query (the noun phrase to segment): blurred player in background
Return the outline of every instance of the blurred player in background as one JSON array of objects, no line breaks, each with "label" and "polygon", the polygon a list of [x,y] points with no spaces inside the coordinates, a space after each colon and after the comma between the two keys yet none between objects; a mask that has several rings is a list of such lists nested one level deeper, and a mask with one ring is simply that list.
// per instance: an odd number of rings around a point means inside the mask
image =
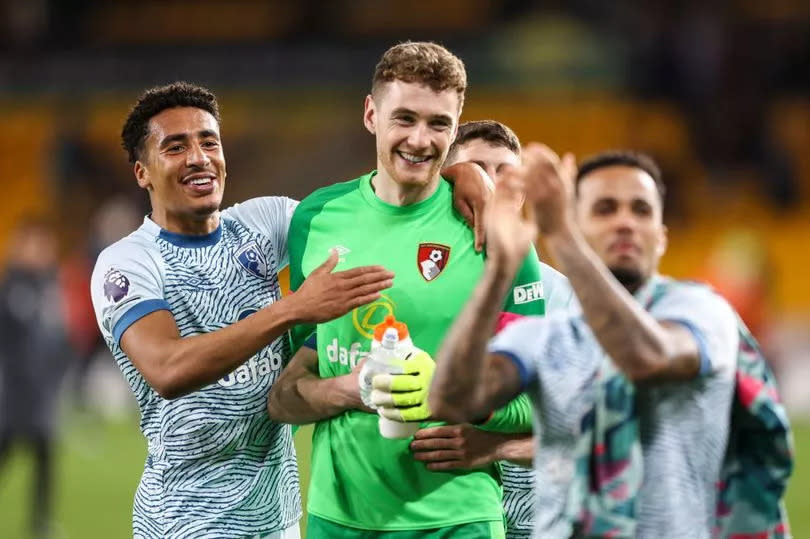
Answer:
[{"label": "blurred player in background", "polygon": [[[549,149],[535,147],[526,160],[529,165],[523,189],[537,222],[524,219],[509,204],[507,188],[493,205],[486,225],[490,252],[487,269],[474,295],[443,344],[430,399],[437,416],[459,421],[507,401],[530,386],[538,417],[553,423],[559,415],[570,415],[573,435],[584,418],[592,417],[603,364],[613,361],[637,388],[636,396],[612,404],[638,415],[639,434],[644,455],[644,475],[637,502],[638,537],[710,537],[716,521],[717,486],[727,444],[739,340],[736,316],[726,301],[705,287],[673,281],[657,274],[658,262],[666,247],[666,230],[661,219],[663,188],[657,167],[646,157],[629,153],[605,153],[583,163],[574,181],[570,159],[561,163]],[[570,281],[582,306],[583,317],[531,318],[513,323],[488,344],[486,337],[494,327],[498,311],[490,306],[502,299],[510,280],[538,229]],[[608,471],[591,467],[588,482],[601,480],[593,473],[621,474],[621,467]],[[575,212],[568,199],[576,192]],[[517,192],[513,177],[508,187]]]},{"label": "blurred player in background", "polygon": [[65,316],[65,303],[57,278],[59,272],[57,240],[53,228],[44,221],[28,220],[22,222],[13,233],[8,263],[0,284],[0,467],[4,463],[14,442],[24,442],[34,455],[34,475],[31,504],[31,528],[33,537],[42,538],[50,536],[54,460],[53,455],[61,381],[74,355],[68,341]]},{"label": "blurred player in background", "polygon": [[[533,497],[535,474],[531,468],[534,454],[534,442],[531,430],[524,434],[507,434],[491,432],[465,424],[425,428],[417,432],[411,445],[416,459],[426,462],[429,469],[438,471],[483,467],[501,459],[507,539],[530,537],[534,524]],[[459,125],[457,135],[448,153],[446,165],[470,161],[480,166],[497,184],[508,168],[520,165],[520,141],[509,127],[496,121],[485,120],[465,122]],[[542,283],[546,314],[568,309],[573,297],[573,292],[566,278],[552,267],[541,262]]]},{"label": "blurred player in background", "polygon": [[[515,167],[521,164],[521,148],[519,139],[508,126],[493,120],[462,122],[446,159],[446,166],[467,162],[478,164],[497,185],[509,167]],[[553,267],[541,262],[543,282],[543,294],[547,313],[568,309],[576,300],[568,279]]]},{"label": "blurred player in background", "polygon": [[208,90],[184,82],[146,90],[131,111],[121,134],[139,186],[148,191],[152,209],[139,229],[101,252],[92,275],[92,297],[100,330],[141,407],[141,429],[148,442],[148,455],[134,502],[133,535],[140,537],[299,537],[300,506],[297,467],[289,426],[270,421],[266,413],[266,395],[288,357],[287,330],[297,323],[314,323],[333,318],[378,298],[380,290],[390,287],[393,274],[378,266],[333,273],[338,257],[324,252],[318,265],[294,295],[281,299],[277,274],[287,261],[287,233],[295,202],[283,197],[256,198],[220,212],[226,174],[216,97]]},{"label": "blurred player in background", "polygon": [[[295,289],[313,269],[313,260],[331,248],[341,252],[341,267],[351,267],[377,260],[396,270],[395,286],[370,308],[359,309],[333,322],[294,331],[294,347],[301,347],[271,392],[268,409],[274,419],[300,424],[317,421],[313,439],[312,475],[308,506],[308,534],[312,537],[504,537],[502,499],[494,468],[434,473],[412,457],[407,440],[388,440],[379,435],[377,416],[362,408],[357,379],[358,364],[371,343],[371,327],[388,313],[407,323],[414,344],[432,354],[484,268],[484,256],[473,249],[473,235],[450,206],[451,191],[439,174],[456,132],[466,87],[466,74],[462,61],[436,43],[405,43],[389,48],[375,68],[371,93],[365,101],[364,125],[376,138],[378,169],[355,180],[322,188],[304,200],[293,217],[290,245],[291,288]],[[424,401],[433,366],[431,358],[411,365],[410,390],[396,395],[386,408],[397,420],[422,421],[431,417]],[[513,285],[518,301],[501,302],[501,308],[519,314],[542,314],[544,308],[537,255],[529,252]],[[528,400],[520,399],[494,414],[487,423],[490,427],[523,432],[530,428]],[[411,406],[396,407],[398,398],[412,398]],[[492,409],[475,419],[485,421]]]}]

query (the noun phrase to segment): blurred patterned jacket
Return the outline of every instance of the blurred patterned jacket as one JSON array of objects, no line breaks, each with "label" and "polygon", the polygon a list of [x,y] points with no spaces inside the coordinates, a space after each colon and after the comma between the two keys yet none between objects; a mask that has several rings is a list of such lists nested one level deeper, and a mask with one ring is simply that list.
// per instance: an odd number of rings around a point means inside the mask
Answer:
[{"label": "blurred patterned jacket", "polygon": [[[738,318],[740,341],[737,364],[735,393],[732,405],[730,435],[718,483],[717,518],[714,536],[725,539],[781,539],[790,537],[787,515],[783,500],[788,480],[793,470],[793,441],[787,414],[780,401],[774,376],[756,341],[742,321]],[[593,411],[583,418],[581,445],[576,465],[578,479],[572,493],[582,508],[576,537],[631,537],[635,536],[636,502],[643,475],[643,464],[634,386],[616,368],[610,360],[600,368],[599,397]],[[659,280],[643,303],[648,311],[676,281]]]},{"label": "blurred patterned jacket", "polygon": [[730,437],[719,483],[716,536],[731,539],[747,539],[753,537],[764,539],[778,539],[790,537],[787,514],[782,500],[794,465],[792,434],[786,412],[780,401],[774,377],[757,343],[743,322],[739,319],[740,340],[735,395],[732,411]]}]

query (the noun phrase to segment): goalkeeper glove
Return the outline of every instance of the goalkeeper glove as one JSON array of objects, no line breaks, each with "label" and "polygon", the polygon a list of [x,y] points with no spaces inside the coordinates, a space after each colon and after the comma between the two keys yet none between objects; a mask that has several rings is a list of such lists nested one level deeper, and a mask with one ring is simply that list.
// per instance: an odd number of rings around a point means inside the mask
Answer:
[{"label": "goalkeeper glove", "polygon": [[435,370],[435,363],[429,354],[417,348],[414,353],[404,360],[393,360],[392,365],[394,374],[378,374],[373,377],[371,399],[381,415],[391,420],[407,422],[412,421],[422,421],[428,419],[431,415],[427,401],[428,390]]}]

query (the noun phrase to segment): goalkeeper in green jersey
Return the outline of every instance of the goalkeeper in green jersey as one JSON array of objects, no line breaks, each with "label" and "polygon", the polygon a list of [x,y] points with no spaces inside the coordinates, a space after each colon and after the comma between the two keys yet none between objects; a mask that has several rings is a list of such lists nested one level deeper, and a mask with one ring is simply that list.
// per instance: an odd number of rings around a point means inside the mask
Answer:
[{"label": "goalkeeper in green jersey", "polygon": [[[473,233],[452,209],[450,184],[441,180],[440,171],[456,132],[467,83],[463,63],[443,47],[430,43],[404,43],[388,49],[377,66],[363,116],[365,127],[376,136],[377,169],[356,179],[322,188],[303,200],[293,216],[289,245],[292,291],[331,251],[339,253],[339,270],[377,261],[395,272],[394,285],[380,299],[331,322],[313,327],[298,327],[293,333],[293,346],[298,352],[272,389],[267,408],[274,419],[296,424],[316,422],[313,444],[308,530],[309,537],[386,537],[401,539],[413,537],[504,537],[501,488],[495,466],[475,470],[431,471],[411,455],[409,439],[391,440],[379,435],[377,416],[361,404],[357,376],[358,364],[370,348],[373,327],[389,313],[408,324],[413,344],[432,355],[484,270],[484,256],[473,248]],[[534,251],[527,256],[503,310],[518,315],[544,313],[539,261]],[[530,409],[522,398],[493,413],[489,422],[504,431],[523,431],[530,422]],[[425,404],[431,366],[429,359],[417,367],[414,405],[398,411],[403,419],[427,421],[431,415]]]}]

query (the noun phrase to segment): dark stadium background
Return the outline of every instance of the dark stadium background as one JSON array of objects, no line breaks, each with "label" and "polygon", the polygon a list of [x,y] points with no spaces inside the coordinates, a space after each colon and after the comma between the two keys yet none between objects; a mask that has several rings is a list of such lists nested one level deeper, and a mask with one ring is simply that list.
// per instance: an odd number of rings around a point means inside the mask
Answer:
[{"label": "dark stadium background", "polygon": [[[810,254],[810,4],[801,0],[733,0],[717,2],[419,0],[404,2],[373,0],[229,0],[116,1],[0,0],[0,161],[4,206],[0,219],[0,252],[7,255],[13,230],[21,220],[36,214],[57,223],[64,291],[70,299],[70,326],[76,350],[65,351],[60,411],[53,538],[125,537],[130,534],[131,504],[146,452],[133,400],[105,349],[96,348],[94,321],[87,316],[86,277],[93,253],[138,225],[148,200],[137,188],[119,141],[120,126],[129,106],[144,87],[183,79],[207,85],[221,98],[223,140],[229,169],[227,203],[266,193],[301,197],[323,184],[355,177],[374,166],[374,142],[361,125],[362,104],[376,59],[390,44],[407,39],[437,39],[464,58],[470,82],[462,120],[494,118],[510,125],[524,141],[537,140],[581,156],[607,148],[628,147],[649,152],[661,163],[669,189],[666,212],[671,242],[662,270],[678,277],[709,280],[732,301],[760,339],[773,362],[796,427],[797,469],[788,497],[795,537],[810,537],[810,473],[804,467],[810,456],[810,281],[806,275]],[[0,537],[25,537],[32,458],[19,446],[0,470]],[[308,428],[298,433],[303,477],[307,477]]]}]

